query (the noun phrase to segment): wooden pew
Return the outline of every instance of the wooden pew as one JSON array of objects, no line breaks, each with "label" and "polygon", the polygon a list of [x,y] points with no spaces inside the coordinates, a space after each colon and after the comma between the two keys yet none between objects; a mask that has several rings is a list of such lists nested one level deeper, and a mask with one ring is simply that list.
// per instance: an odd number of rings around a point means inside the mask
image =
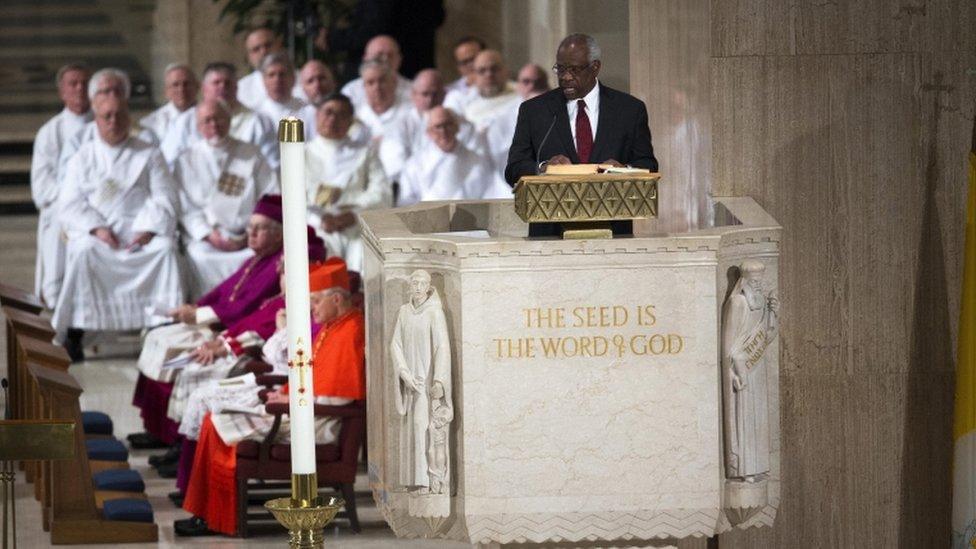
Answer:
[{"label": "wooden pew", "polygon": [[41,341],[52,342],[55,332],[47,320],[35,314],[9,306],[3,306],[2,311],[6,320],[8,379],[10,386],[10,406],[14,420],[23,418],[22,401],[20,376],[22,376],[21,369],[18,365],[22,358],[18,355],[17,340],[18,333]]},{"label": "wooden pew", "polygon": [[74,440],[76,459],[66,461],[48,462],[46,466],[50,468],[50,474],[42,477],[51,479],[46,484],[46,499],[50,505],[45,517],[51,533],[51,544],[110,543],[158,542],[158,526],[154,523],[146,523],[104,520],[96,504],[95,492],[91,482],[92,474],[87,455],[84,435],[81,428],[81,414],[79,399],[82,389],[69,373],[28,360],[27,369],[40,394],[47,419],[65,419],[74,421],[76,425]]},{"label": "wooden pew", "polygon": [[45,309],[44,305],[38,297],[19,288],[5,284],[0,283],[0,306],[8,306],[26,311],[34,314],[38,314]]}]

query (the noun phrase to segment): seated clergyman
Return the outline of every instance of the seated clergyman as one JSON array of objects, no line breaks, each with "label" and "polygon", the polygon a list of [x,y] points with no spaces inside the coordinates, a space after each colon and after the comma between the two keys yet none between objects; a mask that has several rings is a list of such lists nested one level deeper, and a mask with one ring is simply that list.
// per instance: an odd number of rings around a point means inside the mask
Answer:
[{"label": "seated clergyman", "polygon": [[[201,426],[189,483],[183,506],[194,517],[174,522],[177,535],[199,535],[217,533],[234,535],[237,529],[237,496],[235,483],[224,479],[234,479],[236,444],[243,440],[263,440],[271,430],[275,418],[265,413],[255,385],[249,401],[238,402],[235,409],[251,411],[226,411],[207,415]],[[348,274],[343,261],[332,259],[310,273],[311,308],[314,320],[322,325],[312,344],[312,388],[316,404],[341,405],[365,398],[365,338],[363,313],[351,303]],[[341,422],[336,418],[315,418],[316,445],[336,442]],[[285,385],[280,391],[267,394],[267,402],[283,403],[288,401],[289,386]],[[277,443],[288,443],[291,424],[285,416],[278,432]]]},{"label": "seated clergyman", "polygon": [[260,68],[266,92],[266,96],[255,107],[256,111],[263,114],[276,123],[280,120],[287,117],[295,117],[304,121],[307,139],[313,134],[315,107],[292,95],[296,83],[295,68],[291,61],[285,53],[270,53],[261,61]]},{"label": "seated clergyman", "polygon": [[363,255],[358,213],[365,209],[392,206],[392,190],[378,157],[376,144],[359,132],[356,136],[349,134],[354,120],[353,108],[349,99],[338,93],[327,98],[318,108],[316,119],[317,137],[307,144],[306,170],[310,225],[316,228],[331,254],[341,256],[352,270],[361,271]]},{"label": "seated clergyman", "polygon": [[231,117],[227,106],[222,101],[210,99],[203,102],[195,108],[198,130],[203,138],[184,151],[174,165],[174,175],[180,188],[181,220],[187,257],[186,279],[188,292],[192,300],[210,290],[229,276],[255,253],[248,247],[247,222],[261,195],[278,193],[277,175],[272,170],[257,147],[228,135]]},{"label": "seated clergyman", "polygon": [[430,110],[427,121],[427,133],[431,142],[410,160],[401,177],[401,190],[398,205],[409,205],[420,201],[493,198],[504,198],[512,196],[510,190],[493,175],[491,162],[485,157],[471,150],[458,140],[458,117],[450,110],[443,107],[436,107]]},{"label": "seated clergyman", "polygon": [[[154,439],[169,444],[175,442],[177,425],[166,416],[169,399],[178,370],[163,367],[165,362],[195,349],[203,342],[209,340],[215,326],[231,326],[253,312],[267,299],[280,292],[277,264],[283,252],[282,217],[281,197],[277,195],[264,195],[255,207],[248,226],[248,247],[255,253],[236,272],[194,304],[182,305],[169,312],[177,323],[155,329],[148,333],[137,363],[140,373],[132,403],[141,409],[144,425],[150,436],[136,436],[129,439],[136,446],[151,444]],[[309,227],[309,257],[320,260],[325,255],[322,243]]]},{"label": "seated clergyman", "polygon": [[175,307],[183,300],[175,244],[177,201],[175,185],[159,152],[151,144],[129,136],[130,118],[125,100],[108,96],[97,99],[94,108],[97,136],[81,146],[66,167],[58,206],[62,225],[68,236],[64,282],[56,304],[52,324],[74,360],[83,359],[80,330],[133,330],[151,326],[153,306]]},{"label": "seated clergyman", "polygon": [[142,118],[139,122],[140,127],[151,135],[154,144],[159,144],[165,135],[171,122],[180,114],[193,106],[196,101],[199,85],[195,74],[187,65],[175,63],[166,67],[164,71],[164,89],[167,103]]}]

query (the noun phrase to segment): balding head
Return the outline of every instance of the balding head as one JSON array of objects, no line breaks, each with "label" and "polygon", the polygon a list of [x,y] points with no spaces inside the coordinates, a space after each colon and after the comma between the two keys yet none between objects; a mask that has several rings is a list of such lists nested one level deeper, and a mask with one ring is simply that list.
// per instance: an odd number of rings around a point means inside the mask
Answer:
[{"label": "balding head", "polygon": [[402,57],[399,45],[394,38],[388,35],[379,35],[372,38],[367,44],[364,53],[363,60],[376,60],[386,62],[392,69],[395,72],[399,71],[402,61]]},{"label": "balding head", "polygon": [[549,90],[548,77],[548,73],[543,68],[536,64],[526,64],[519,70],[516,83],[518,92],[524,101]]},{"label": "balding head", "polygon": [[428,111],[427,127],[426,130],[428,136],[434,144],[444,152],[450,152],[454,151],[458,143],[457,136],[459,125],[457,117],[450,109],[440,106],[436,106]]},{"label": "balding head", "polygon": [[336,87],[334,76],[329,67],[320,61],[316,60],[310,60],[301,69],[299,77],[302,88],[310,103],[317,106],[328,96],[334,92]]},{"label": "balding head", "polygon": [[110,145],[116,145],[124,141],[129,136],[130,122],[127,101],[123,98],[112,95],[98,95],[93,102],[93,110],[100,139]]},{"label": "balding head", "polygon": [[196,115],[197,127],[200,133],[207,142],[212,144],[216,144],[223,140],[228,134],[230,125],[231,115],[230,110],[226,103],[218,99],[203,100],[196,108]]},{"label": "balding head", "polygon": [[485,97],[493,97],[498,95],[504,91],[509,75],[501,53],[496,50],[489,49],[481,51],[475,58],[474,69],[476,74],[475,79],[475,85],[480,96]]},{"label": "balding head", "polygon": [[253,68],[258,69],[262,60],[267,54],[279,52],[283,49],[281,42],[277,37],[272,30],[263,27],[252,30],[248,33],[245,39],[245,46],[247,58],[249,63]]},{"label": "balding head", "polygon": [[442,104],[446,93],[443,79],[439,71],[435,69],[425,69],[417,73],[413,81],[411,92],[412,101],[416,109],[420,112],[425,112],[434,107]]}]

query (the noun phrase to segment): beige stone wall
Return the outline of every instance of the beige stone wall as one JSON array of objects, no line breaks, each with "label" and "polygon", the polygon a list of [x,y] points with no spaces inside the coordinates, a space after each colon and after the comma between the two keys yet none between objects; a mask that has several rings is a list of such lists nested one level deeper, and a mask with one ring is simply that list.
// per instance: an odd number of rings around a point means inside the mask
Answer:
[{"label": "beige stone wall", "polygon": [[[720,548],[796,547],[947,547],[950,534],[950,483],[952,392],[965,207],[966,155],[970,145],[976,89],[976,5],[966,0],[926,2],[806,2],[771,0],[637,0],[631,2],[631,79],[633,92],[646,99],[667,185],[709,184],[716,195],[751,195],[784,226],[780,279],[782,307],[781,398],[784,498],[775,528],[721,535]],[[694,118],[700,136],[690,141],[678,134],[682,117]]]}]

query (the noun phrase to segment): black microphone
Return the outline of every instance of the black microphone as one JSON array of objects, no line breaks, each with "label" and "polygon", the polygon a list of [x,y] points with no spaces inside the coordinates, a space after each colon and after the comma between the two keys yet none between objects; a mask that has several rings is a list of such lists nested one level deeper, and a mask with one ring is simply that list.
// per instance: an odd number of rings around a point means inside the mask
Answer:
[{"label": "black microphone", "polygon": [[554,113],[552,121],[546,133],[541,141],[537,154],[537,174],[541,171],[540,167],[543,161],[544,162],[543,158],[542,153],[543,148],[547,140],[550,135],[556,121],[558,115]]},{"label": "black microphone", "polygon": [[12,417],[12,415],[9,404],[8,387],[9,384],[7,378],[2,378],[0,381],[0,387],[2,387],[4,394],[4,419],[9,421]]}]

